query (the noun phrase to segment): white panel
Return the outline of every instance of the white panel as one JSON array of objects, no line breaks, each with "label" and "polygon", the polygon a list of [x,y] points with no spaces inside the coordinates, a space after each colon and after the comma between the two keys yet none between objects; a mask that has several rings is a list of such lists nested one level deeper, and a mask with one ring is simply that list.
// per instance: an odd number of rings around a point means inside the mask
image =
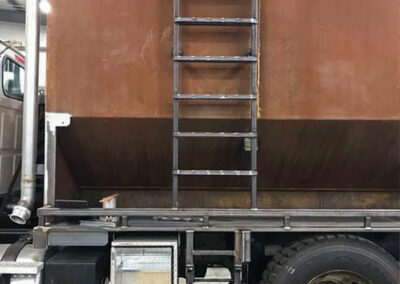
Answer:
[{"label": "white panel", "polygon": [[14,147],[15,131],[15,117],[13,113],[14,112],[4,112],[6,111],[2,112],[1,127],[1,149],[13,149]]},{"label": "white panel", "polygon": [[13,157],[13,168],[12,172],[15,173],[19,164],[21,160],[21,155],[19,152],[18,154],[14,154]]},{"label": "white panel", "polygon": [[160,247],[158,248],[115,248],[115,284],[139,284],[144,283],[171,284],[172,270],[173,264],[172,251],[171,247]]},{"label": "white panel", "polygon": [[7,189],[8,186],[11,180],[13,173],[12,174],[13,164],[13,155],[5,154],[1,155],[0,156],[0,194],[6,193]]},{"label": "white panel", "polygon": [[116,271],[171,271],[172,263],[172,252],[171,248],[166,247],[164,248],[116,248]]},{"label": "white panel", "polygon": [[33,284],[37,283],[36,280],[36,276],[34,275],[20,275],[16,274],[15,276],[14,274],[10,280],[10,284]]},{"label": "white panel", "polygon": [[4,134],[5,136],[4,131],[4,121],[5,117],[4,116],[5,110],[2,108],[0,108],[0,149],[1,149],[5,148],[3,146]]},{"label": "white panel", "polygon": [[16,116],[15,131],[14,140],[15,138],[14,145],[14,149],[16,149],[20,150],[22,147],[22,131],[23,119],[21,114],[17,114]]},{"label": "white panel", "polygon": [[144,283],[149,284],[178,284],[177,270],[178,256],[177,247],[177,239],[169,237],[159,238],[154,238],[148,237],[144,238],[138,237],[120,237],[112,242],[111,257],[111,270],[110,275],[111,284],[140,284]]},{"label": "white panel", "polygon": [[[21,159],[22,131],[22,102],[17,100],[5,97],[5,96],[0,89],[0,194],[5,194]],[[19,188],[19,182],[17,182],[15,188]]]},{"label": "white panel", "polygon": [[[17,168],[21,161],[21,154],[14,154],[13,159],[13,175],[14,175],[17,169]],[[12,191],[16,191],[20,189],[20,185],[21,173],[19,173],[18,178],[18,179],[15,183],[14,187]]]},{"label": "white panel", "polygon": [[[7,41],[13,41],[21,44],[19,45],[25,46],[25,24],[14,23],[6,22],[0,22],[0,39]],[[46,87],[46,52],[42,51],[40,52],[39,69],[39,87]],[[41,25],[40,36],[40,47],[46,47],[47,43],[47,28]],[[0,9],[1,7],[1,3],[9,0],[0,0]],[[5,6],[11,7],[8,2]],[[24,1],[18,0],[19,3]]]}]

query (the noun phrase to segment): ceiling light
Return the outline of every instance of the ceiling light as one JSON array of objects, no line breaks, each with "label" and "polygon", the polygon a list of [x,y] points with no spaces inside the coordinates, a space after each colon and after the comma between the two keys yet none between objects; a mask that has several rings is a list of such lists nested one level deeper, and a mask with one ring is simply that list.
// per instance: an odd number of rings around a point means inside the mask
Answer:
[{"label": "ceiling light", "polygon": [[51,12],[51,6],[49,2],[47,1],[49,0],[41,0],[39,4],[40,9],[43,13],[47,14]]}]

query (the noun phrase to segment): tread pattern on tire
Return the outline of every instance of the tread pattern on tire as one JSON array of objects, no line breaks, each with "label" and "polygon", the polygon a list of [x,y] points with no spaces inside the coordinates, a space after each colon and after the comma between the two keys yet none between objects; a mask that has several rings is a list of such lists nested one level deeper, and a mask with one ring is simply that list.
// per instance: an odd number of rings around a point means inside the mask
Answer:
[{"label": "tread pattern on tire", "polygon": [[258,284],[272,284],[287,263],[295,256],[299,253],[307,249],[316,245],[327,241],[336,240],[352,240],[365,243],[374,248],[391,257],[384,249],[371,241],[354,235],[338,234],[331,234],[327,235],[317,235],[313,237],[306,238],[302,240],[293,242],[293,243],[281,249],[273,258],[268,264],[267,267],[262,276],[262,280]]}]

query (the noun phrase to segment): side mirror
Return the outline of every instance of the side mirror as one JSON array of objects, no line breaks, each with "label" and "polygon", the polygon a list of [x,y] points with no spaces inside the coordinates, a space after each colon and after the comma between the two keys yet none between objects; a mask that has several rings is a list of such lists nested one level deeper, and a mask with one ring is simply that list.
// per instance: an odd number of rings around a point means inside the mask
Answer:
[{"label": "side mirror", "polygon": [[7,56],[6,56],[1,60],[2,66],[1,70],[2,72],[2,90],[5,96],[14,99],[22,100],[24,95],[24,86],[25,74],[24,67],[18,63],[18,62]]}]

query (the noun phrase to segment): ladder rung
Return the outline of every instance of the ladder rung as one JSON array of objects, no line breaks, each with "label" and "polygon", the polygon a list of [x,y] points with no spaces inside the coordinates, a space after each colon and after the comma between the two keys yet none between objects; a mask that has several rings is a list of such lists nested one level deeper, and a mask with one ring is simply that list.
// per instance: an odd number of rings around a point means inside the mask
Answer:
[{"label": "ladder rung", "polygon": [[249,18],[206,18],[186,17],[179,17],[175,19],[175,23],[183,25],[199,25],[220,26],[250,26],[258,23],[257,19]]},{"label": "ladder rung", "polygon": [[174,175],[199,176],[255,176],[257,175],[257,171],[235,170],[174,170],[173,173]]},{"label": "ladder rung", "polygon": [[194,252],[193,250],[193,255],[196,256],[234,256],[236,255],[235,251],[229,250],[195,250]]},{"label": "ladder rung", "polygon": [[235,281],[229,278],[196,278],[195,277],[194,282],[232,282]]},{"label": "ladder rung", "polygon": [[173,98],[177,99],[188,100],[256,100],[257,96],[256,95],[246,94],[178,94]]},{"label": "ladder rung", "polygon": [[256,138],[257,134],[252,132],[248,133],[230,132],[232,133],[226,132],[174,132],[174,136],[177,137],[211,137],[232,138],[236,138],[234,137],[241,138]]},{"label": "ladder rung", "polygon": [[222,62],[231,63],[246,63],[257,62],[257,57],[251,56],[176,56],[175,55],[174,60],[178,62],[207,62],[218,63]]}]

